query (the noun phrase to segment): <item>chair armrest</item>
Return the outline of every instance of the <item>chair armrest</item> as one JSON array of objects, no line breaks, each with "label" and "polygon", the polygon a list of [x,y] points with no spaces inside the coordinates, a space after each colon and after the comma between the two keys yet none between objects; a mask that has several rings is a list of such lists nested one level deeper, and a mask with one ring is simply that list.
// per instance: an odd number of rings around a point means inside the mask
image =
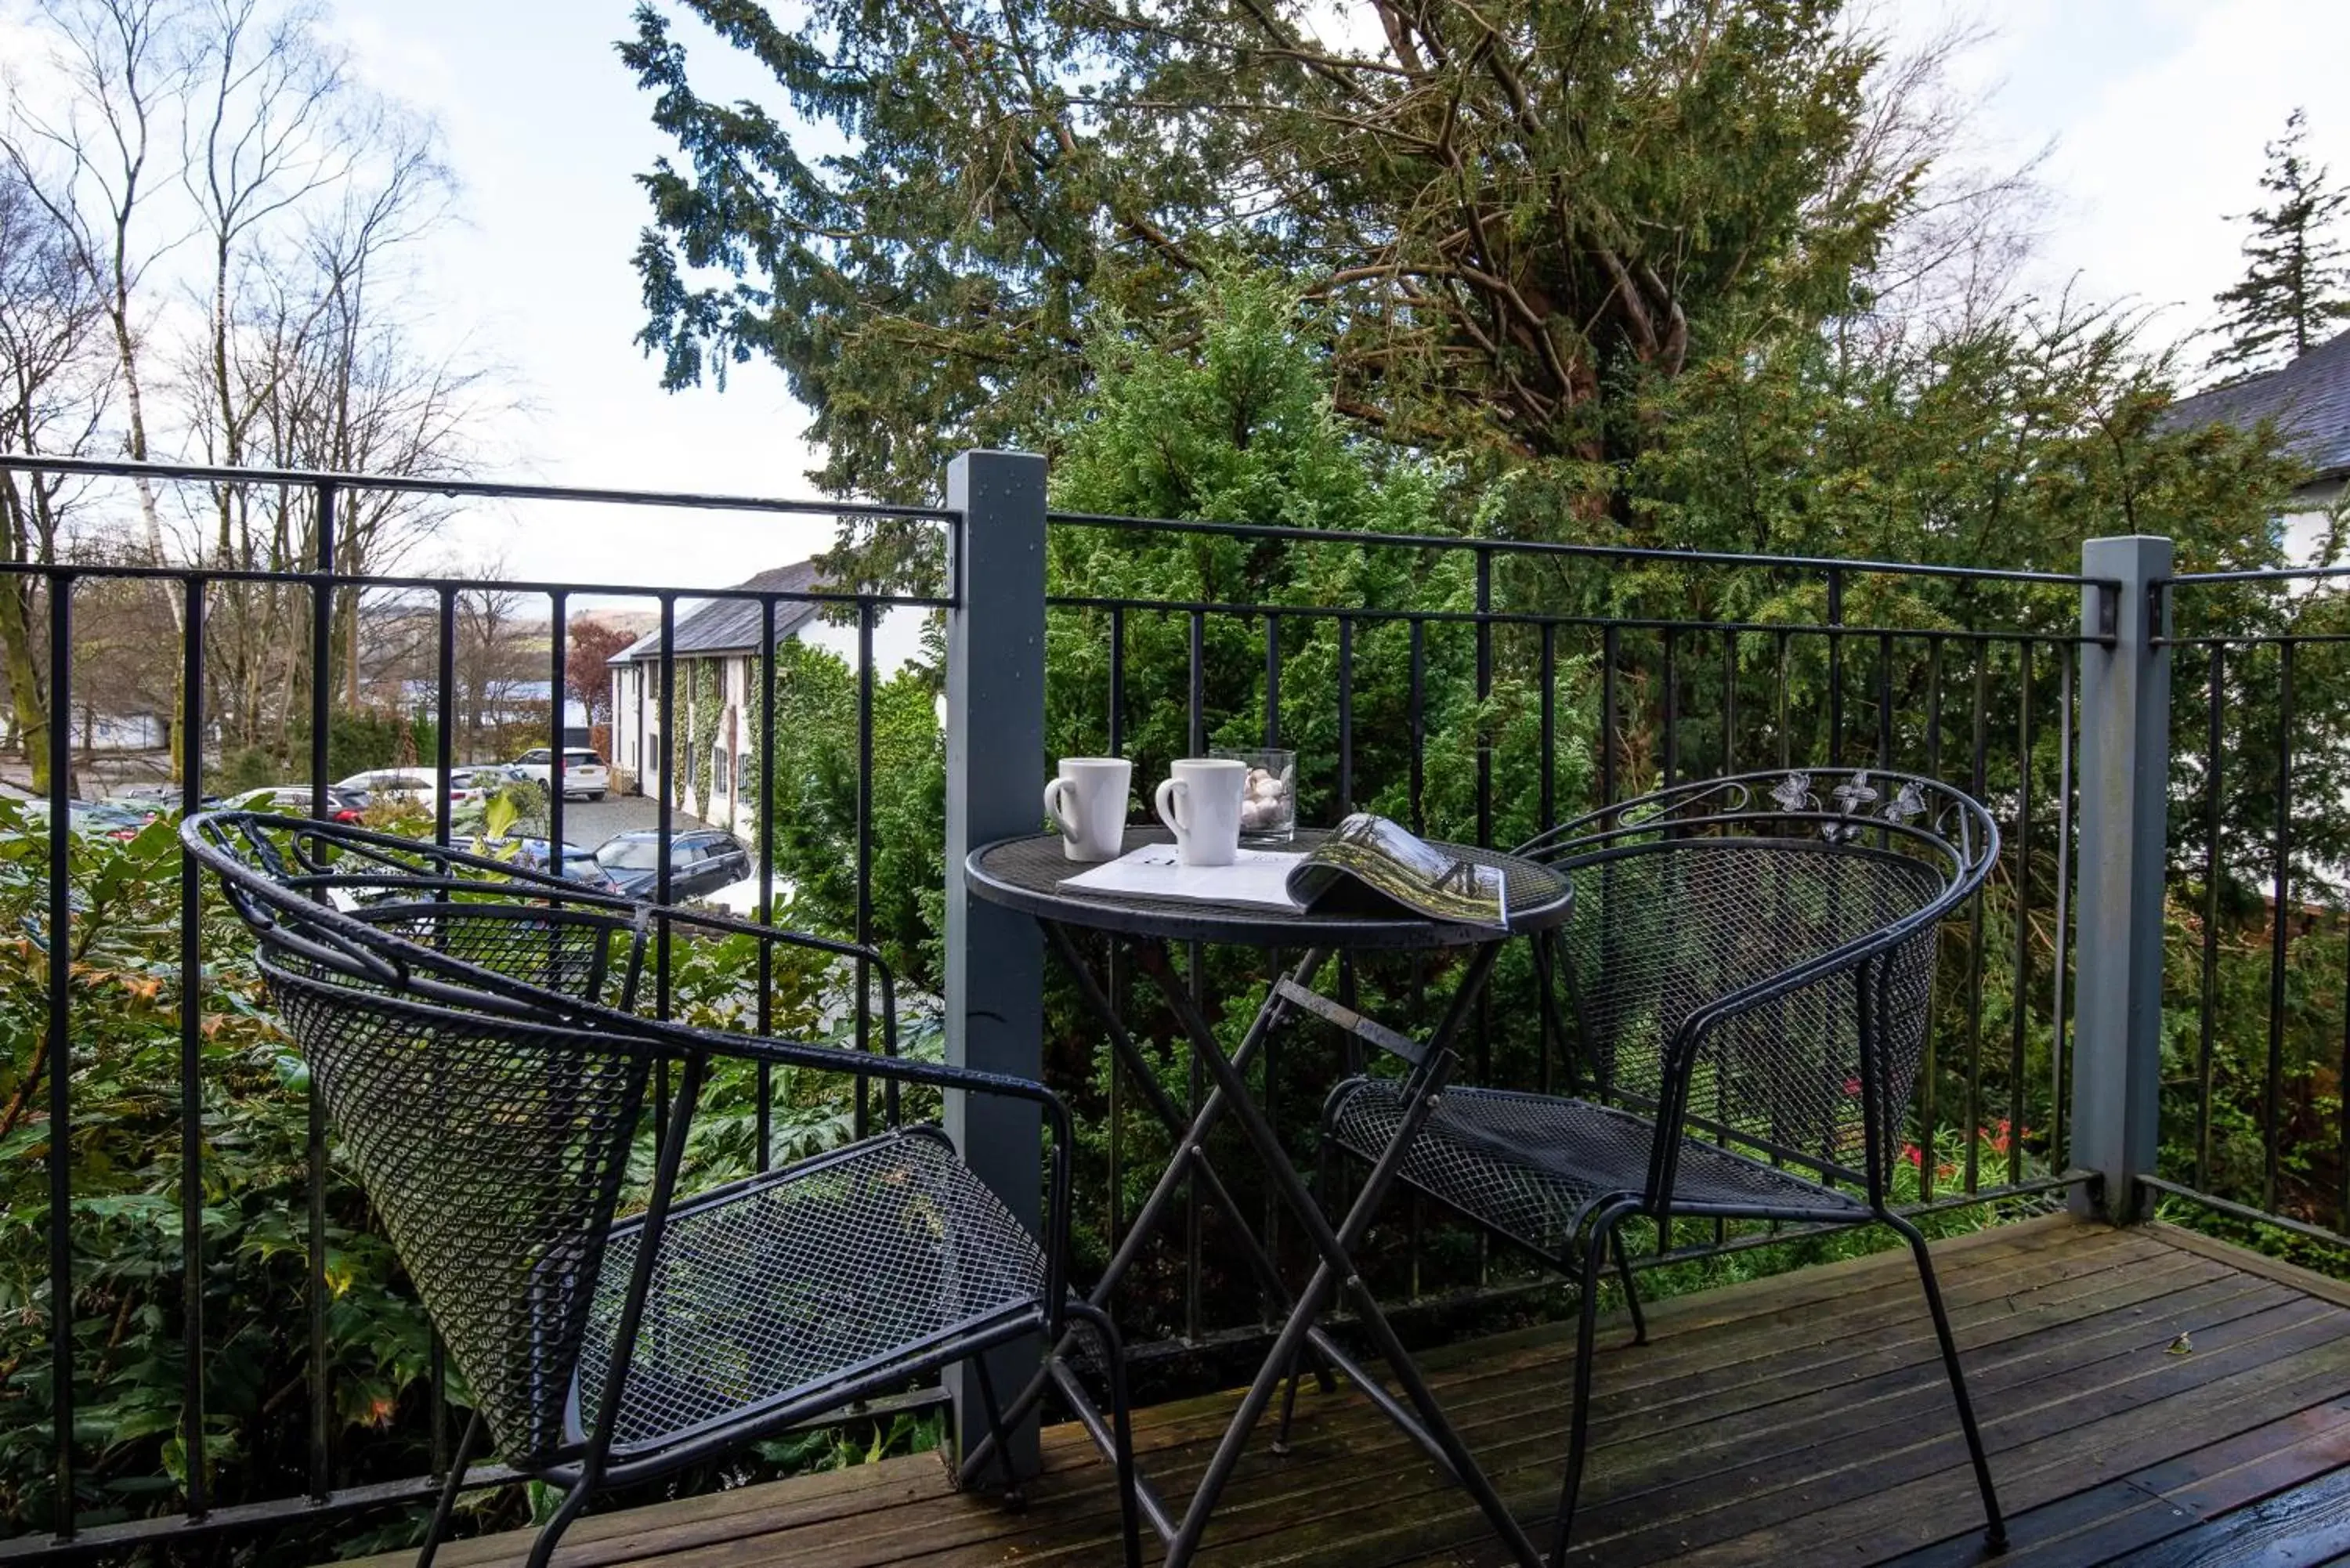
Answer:
[{"label": "chair armrest", "polygon": [[630,1017],[629,1021],[676,1048],[734,1059],[851,1075],[862,1075],[942,1089],[960,1089],[1027,1099],[1055,1106],[1065,1121],[1068,1115],[1056,1092],[1034,1080],[951,1064],[895,1057],[874,1058],[848,1048],[780,1038],[765,1038]]},{"label": "chair armrest", "polygon": [[1728,1022],[1765,1004],[1847,972],[1909,934],[1905,929],[1873,931],[1808,960],[1800,961],[1777,972],[1744,983],[1690,1010],[1665,1050],[1668,1071],[1686,1064],[1703,1036]]},{"label": "chair armrest", "polygon": [[[616,929],[639,930],[645,921],[753,937],[871,964],[881,974],[885,1054],[895,1053],[895,973],[887,961],[870,947],[711,912],[658,905],[593,888],[575,880],[462,849],[358,828],[268,814],[217,813],[192,818],[182,827],[182,844],[218,874],[248,919],[260,926],[291,918],[308,927],[323,926],[341,939],[367,941],[365,919],[315,901],[315,896],[342,889],[397,892],[418,903],[456,896],[476,900],[502,894],[531,903],[556,901],[567,910],[601,912]],[[404,970],[398,953],[381,955]]]},{"label": "chair armrest", "polygon": [[[1694,1009],[1685,1019],[1664,1051],[1659,1104],[1659,1127],[1679,1127],[1687,1119],[1690,1077],[1699,1055],[1711,1035],[1761,1007],[1802,992],[1834,989],[1848,980],[1864,986],[1879,969],[1877,961],[1901,941],[1915,934],[1908,921],[1857,940],[1737,989]],[[1872,1199],[1882,1164],[1880,1144],[1891,1129],[1885,1124],[1892,1107],[1881,1105],[1883,1068],[1873,1042],[1863,1033],[1856,1046]],[[1651,1170],[1662,1183],[1659,1191],[1670,1190],[1670,1167],[1679,1138],[1659,1137]],[[1849,1003],[1857,1014],[1861,1002],[1856,990]]]},{"label": "chair armrest", "polygon": [[1717,1027],[1720,1023],[1821,981],[1847,972],[1937,925],[1974,890],[1981,877],[1945,887],[1936,897],[1874,929],[1821,953],[1796,962],[1777,972],[1747,982],[1692,1010],[1667,1048],[1668,1073],[1696,1047],[1691,1035]]},{"label": "chair armrest", "polygon": [[655,922],[666,921],[672,929],[680,926],[728,935],[746,936],[764,943],[778,943],[841,959],[865,961],[879,979],[881,1008],[881,1050],[884,1056],[896,1057],[896,977],[894,969],[876,948],[778,926],[764,925],[727,915],[696,909],[685,909],[659,906],[645,906]]}]

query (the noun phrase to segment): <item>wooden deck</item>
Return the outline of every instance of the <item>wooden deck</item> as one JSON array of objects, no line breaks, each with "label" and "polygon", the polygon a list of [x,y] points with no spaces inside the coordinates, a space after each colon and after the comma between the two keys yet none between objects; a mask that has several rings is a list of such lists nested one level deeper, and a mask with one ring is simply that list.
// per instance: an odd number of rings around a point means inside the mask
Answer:
[{"label": "wooden deck", "polygon": [[[2350,1288],[2170,1229],[2115,1231],[2054,1218],[1945,1242],[1936,1251],[2012,1533],[2008,1565],[2315,1563],[2350,1553]],[[1937,1568],[1984,1560],[1976,1496],[1913,1271],[1898,1251],[1660,1303],[1646,1348],[1606,1334],[1596,1375],[1595,1449],[1574,1561],[1593,1565],[1878,1564]],[[1070,1428],[1046,1432],[1047,1469],[1022,1513],[951,1490],[936,1456],[917,1457],[582,1521],[557,1563],[701,1568],[1097,1564],[1115,1562],[1108,1471]],[[1307,1389],[1294,1453],[1280,1459],[1261,1438],[1225,1498],[1201,1563],[1371,1568],[1502,1563],[1469,1504],[1358,1397]],[[1564,1457],[1571,1334],[1549,1327],[1447,1347],[1424,1362],[1448,1408],[1523,1516],[1547,1518]],[[1137,1419],[1145,1465],[1170,1494],[1187,1490],[1234,1401],[1229,1394],[1150,1409]],[[517,1561],[526,1536],[453,1542],[439,1560],[451,1568]]]}]

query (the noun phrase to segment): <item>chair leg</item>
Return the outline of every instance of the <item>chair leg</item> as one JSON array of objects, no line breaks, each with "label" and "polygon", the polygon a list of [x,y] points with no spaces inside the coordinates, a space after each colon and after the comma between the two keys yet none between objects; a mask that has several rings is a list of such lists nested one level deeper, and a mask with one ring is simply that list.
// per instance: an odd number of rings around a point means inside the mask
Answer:
[{"label": "chair leg", "polygon": [[1564,1563],[1586,1461],[1598,1301],[1596,1283],[1606,1264],[1617,1221],[1631,1210],[1618,1206],[1601,1211],[1586,1241],[1580,1293],[1576,1356],[1567,1461],[1556,1513],[1552,1564],[1555,1568]]},{"label": "chair leg", "polygon": [[567,1492],[555,1513],[540,1530],[534,1541],[525,1568],[546,1568],[561,1536],[584,1510],[594,1486],[585,1476]]},{"label": "chair leg", "polygon": [[2006,1531],[1977,1421],[1964,1379],[1960,1362],[1924,1235],[1906,1219],[1887,1214],[1880,1216],[1908,1241],[1913,1251],[1983,1502],[1987,1523],[1987,1542],[1992,1552],[2003,1551],[2008,1543]]},{"label": "chair leg", "polygon": [[1286,1456],[1291,1452],[1290,1442],[1297,1396],[1301,1383],[1307,1375],[1307,1359],[1313,1359],[1312,1374],[1326,1395],[1336,1391],[1336,1382],[1330,1368],[1311,1345],[1302,1345],[1292,1358],[1284,1388],[1283,1399],[1276,1432],[1270,1449],[1277,1456]]},{"label": "chair leg", "polygon": [[983,1407],[987,1417],[992,1448],[1004,1483],[1004,1500],[1016,1507],[1024,1501],[1022,1491],[1010,1460],[1010,1438],[1003,1420],[1002,1409],[987,1363],[986,1355],[984,1352],[970,1358],[982,1396]]},{"label": "chair leg", "polygon": [[1114,1461],[1119,1492],[1125,1568],[1141,1568],[1140,1523],[1135,1459],[1130,1422],[1130,1401],[1124,1363],[1122,1339],[1109,1315],[1089,1303],[1072,1302],[1067,1312],[1088,1324],[1103,1345],[1111,1407],[1112,1428],[1116,1451]]},{"label": "chair leg", "polygon": [[448,1471],[417,1561],[416,1568],[430,1568],[452,1515],[470,1455],[485,1428],[482,1414],[477,1410],[472,1413],[452,1455]]},{"label": "chair leg", "polygon": [[1298,1355],[1293,1357],[1284,1385],[1282,1404],[1276,1431],[1270,1449],[1277,1456],[1287,1456],[1291,1451],[1290,1441],[1299,1386],[1304,1375],[1304,1350],[1302,1346]]},{"label": "chair leg", "polygon": [[1648,1339],[1645,1315],[1626,1247],[1620,1231],[1611,1231],[1613,1253],[1635,1331],[1634,1345],[1645,1345]]},{"label": "chair leg", "polygon": [[[1334,1213],[1335,1181],[1334,1131],[1326,1109],[1317,1143],[1315,1169],[1312,1190],[1314,1201],[1326,1214]],[[1280,1456],[1287,1456],[1299,1386],[1309,1353],[1307,1347],[1301,1345],[1290,1366],[1272,1452]],[[1335,1390],[1335,1381],[1328,1369],[1316,1359],[1316,1374],[1319,1386],[1326,1395]]]}]

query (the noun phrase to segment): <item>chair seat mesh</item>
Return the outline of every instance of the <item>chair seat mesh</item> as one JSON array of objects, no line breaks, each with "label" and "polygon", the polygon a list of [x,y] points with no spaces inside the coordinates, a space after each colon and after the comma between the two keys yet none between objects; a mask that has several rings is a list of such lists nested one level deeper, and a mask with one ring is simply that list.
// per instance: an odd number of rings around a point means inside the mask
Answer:
[{"label": "chair seat mesh", "polygon": [[[1040,1309],[1045,1262],[1035,1239],[941,1138],[918,1132],[883,1136],[803,1166],[743,1181],[681,1206],[670,1215],[615,1427],[616,1449],[652,1448],[712,1425],[744,1422],[859,1372],[908,1364],[962,1329]],[[603,1262],[579,1366],[579,1420],[592,1423],[601,1408],[613,1335],[643,1235],[638,1223],[614,1228]]]},{"label": "chair seat mesh", "polygon": [[[1642,1116],[1587,1101],[1471,1088],[1446,1089],[1410,1148],[1401,1170],[1402,1179],[1564,1266],[1574,1267],[1574,1233],[1582,1210],[1597,1196],[1643,1193],[1648,1186],[1655,1126]],[[1683,1138],[1672,1194],[1676,1205],[1765,1206],[1832,1220],[1866,1216],[1865,1201],[1697,1138]],[[1403,1085],[1389,1079],[1358,1079],[1340,1087],[1330,1123],[1340,1145],[1362,1159],[1375,1159],[1392,1139],[1405,1114]]]}]

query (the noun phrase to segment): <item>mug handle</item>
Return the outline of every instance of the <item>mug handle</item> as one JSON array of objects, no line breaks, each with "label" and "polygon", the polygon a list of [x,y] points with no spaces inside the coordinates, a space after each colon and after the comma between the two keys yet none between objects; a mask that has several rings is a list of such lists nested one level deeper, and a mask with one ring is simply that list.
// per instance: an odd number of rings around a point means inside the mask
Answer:
[{"label": "mug handle", "polygon": [[1181,819],[1182,815],[1178,803],[1187,803],[1188,790],[1180,781],[1171,777],[1161,782],[1156,792],[1155,804],[1157,815],[1180,841],[1188,836],[1189,825]]},{"label": "mug handle", "polygon": [[1042,794],[1045,813],[1065,836],[1078,837],[1078,830],[1068,815],[1064,797],[1073,786],[1069,779],[1057,776],[1046,782]]}]

